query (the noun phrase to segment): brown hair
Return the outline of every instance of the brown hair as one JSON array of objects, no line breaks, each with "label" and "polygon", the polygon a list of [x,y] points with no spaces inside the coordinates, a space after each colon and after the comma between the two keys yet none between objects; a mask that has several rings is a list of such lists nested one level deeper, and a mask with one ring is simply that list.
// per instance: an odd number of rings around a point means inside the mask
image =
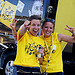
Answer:
[{"label": "brown hair", "polygon": [[41,20],[41,16],[37,15],[33,15],[31,16],[30,16],[28,20],[30,21],[34,19],[39,20]]},{"label": "brown hair", "polygon": [[54,25],[52,26],[55,27],[55,20],[50,18],[46,18],[43,22],[42,27],[43,29],[43,25],[44,26],[46,22],[50,22]]}]

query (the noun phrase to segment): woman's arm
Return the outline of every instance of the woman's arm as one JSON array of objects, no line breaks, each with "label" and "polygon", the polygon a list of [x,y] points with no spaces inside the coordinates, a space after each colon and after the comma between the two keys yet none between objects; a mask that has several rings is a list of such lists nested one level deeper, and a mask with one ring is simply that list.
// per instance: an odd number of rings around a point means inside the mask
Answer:
[{"label": "woman's arm", "polygon": [[30,25],[30,21],[25,21],[23,26],[22,27],[19,32],[19,37],[20,35],[19,39],[24,35],[30,26],[29,23]]},{"label": "woman's arm", "polygon": [[63,41],[71,43],[75,43],[75,31],[73,27],[69,27],[67,24],[66,26],[69,28],[65,28],[65,30],[67,30],[71,32],[73,36],[70,36],[62,34],[58,34],[58,38],[60,42]]},{"label": "woman's arm", "polygon": [[12,23],[11,22],[10,26],[12,30],[12,33],[15,39],[16,41],[17,39],[17,33],[15,28],[16,28],[17,21],[15,21],[15,18]]}]

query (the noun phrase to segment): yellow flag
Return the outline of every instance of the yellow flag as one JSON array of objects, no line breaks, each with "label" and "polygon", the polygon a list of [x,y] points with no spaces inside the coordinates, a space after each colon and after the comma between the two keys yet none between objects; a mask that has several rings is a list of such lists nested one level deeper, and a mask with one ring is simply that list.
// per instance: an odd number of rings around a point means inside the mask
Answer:
[{"label": "yellow flag", "polygon": [[7,1],[5,1],[5,4],[1,12],[0,21],[1,22],[10,28],[10,24],[13,20],[13,19],[15,16],[16,10],[16,6],[12,4]]},{"label": "yellow flag", "polygon": [[4,0],[0,0],[0,10],[1,10],[4,4]]},{"label": "yellow flag", "polygon": [[[68,25],[75,28],[75,0],[59,0],[58,3],[57,11],[56,16],[55,28],[55,32],[56,32],[68,35],[73,35],[68,31],[64,29],[65,27],[66,29],[66,25]],[[63,42],[62,46],[63,50],[64,48],[66,45],[67,44]]]}]

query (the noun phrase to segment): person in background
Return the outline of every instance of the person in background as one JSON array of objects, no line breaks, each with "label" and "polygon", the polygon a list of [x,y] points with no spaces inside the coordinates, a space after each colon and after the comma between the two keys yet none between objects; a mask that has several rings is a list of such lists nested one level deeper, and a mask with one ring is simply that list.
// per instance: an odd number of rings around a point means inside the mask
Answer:
[{"label": "person in background", "polygon": [[54,30],[55,23],[54,19],[46,18],[44,22],[43,21],[42,29],[43,33],[45,34],[40,37],[43,38],[45,43],[45,46],[46,50],[45,48],[44,60],[42,64],[42,68],[43,72],[44,75],[64,75],[63,70],[62,54],[62,50],[63,51],[61,47],[61,45],[62,41],[71,43],[75,43],[75,31],[73,27],[70,27],[67,25],[66,24],[67,28],[64,29],[67,30],[72,33],[73,37],[71,36],[69,36],[62,34],[55,33]]},{"label": "person in background", "polygon": [[[28,19],[30,20],[25,21],[23,26],[22,26],[18,31],[17,33],[15,29],[17,21],[15,21],[15,18],[13,21],[10,25],[13,32],[14,37],[16,37],[17,41],[17,53],[16,58],[13,64],[14,68],[13,75],[17,75],[15,74],[20,75],[39,75],[42,73],[38,73],[42,71],[40,66],[41,66],[43,59],[44,45],[44,40],[41,38],[37,36],[39,35],[37,35],[41,27],[41,17],[37,15],[33,15]],[[18,72],[16,74],[16,68]],[[26,30],[30,29],[29,30],[29,31]]]}]

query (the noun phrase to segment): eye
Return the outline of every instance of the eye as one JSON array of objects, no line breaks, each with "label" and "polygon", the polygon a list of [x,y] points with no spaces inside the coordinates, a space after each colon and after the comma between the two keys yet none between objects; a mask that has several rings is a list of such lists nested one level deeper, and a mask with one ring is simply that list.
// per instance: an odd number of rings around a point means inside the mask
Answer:
[{"label": "eye", "polygon": [[32,24],[32,26],[35,26],[35,24]]},{"label": "eye", "polygon": [[48,28],[46,25],[45,28]]},{"label": "eye", "polygon": [[49,28],[52,29],[52,27]]},{"label": "eye", "polygon": [[40,26],[40,24],[36,25],[39,26]]}]

